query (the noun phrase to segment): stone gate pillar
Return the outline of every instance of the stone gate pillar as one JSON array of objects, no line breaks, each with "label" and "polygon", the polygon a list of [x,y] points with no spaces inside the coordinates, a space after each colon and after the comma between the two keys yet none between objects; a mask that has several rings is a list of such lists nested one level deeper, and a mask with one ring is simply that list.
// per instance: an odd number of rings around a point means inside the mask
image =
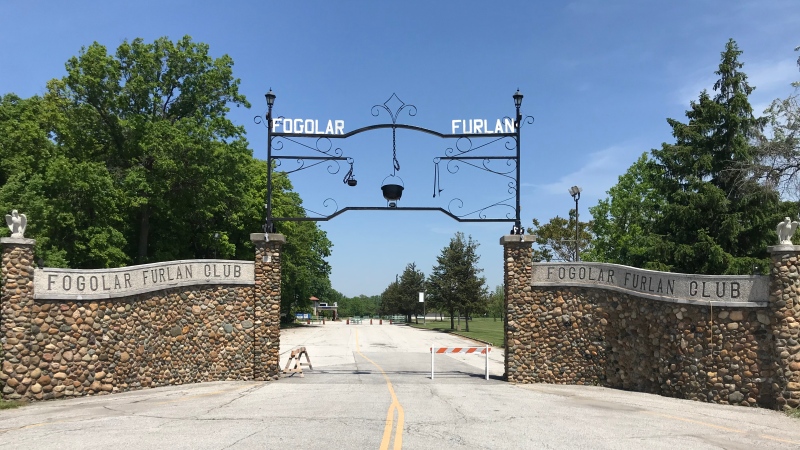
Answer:
[{"label": "stone gate pillar", "polygon": [[519,323],[520,319],[526,315],[525,306],[531,304],[532,245],[535,239],[534,235],[507,235],[500,238],[500,243],[504,248],[504,275],[505,297],[504,310],[505,378],[512,382],[524,382],[524,373],[528,371],[523,368],[528,363],[528,359],[531,352],[531,341],[532,337],[530,332],[524,332]]},{"label": "stone gate pillar", "polygon": [[769,307],[770,311],[770,327],[772,331],[774,347],[772,350],[774,359],[771,390],[779,407],[786,409],[800,407],[800,260],[800,246],[790,245],[779,245],[768,248],[771,258]]},{"label": "stone gate pillar", "polygon": [[0,238],[2,249],[2,290],[0,297],[0,343],[2,347],[2,369],[0,373],[0,386],[2,386],[2,398],[11,400],[35,397],[41,398],[41,388],[31,376],[31,370],[36,371],[40,362],[37,355],[39,348],[31,348],[36,345],[31,328],[33,324],[31,320],[35,312],[33,285],[34,269],[33,238]]},{"label": "stone gate pillar", "polygon": [[277,380],[280,376],[279,358],[280,346],[280,314],[281,292],[281,250],[286,241],[285,235],[271,233],[267,235],[263,233],[253,233],[250,238],[255,247],[255,265],[254,310],[255,317],[254,332],[254,379],[262,381],[267,380]]}]

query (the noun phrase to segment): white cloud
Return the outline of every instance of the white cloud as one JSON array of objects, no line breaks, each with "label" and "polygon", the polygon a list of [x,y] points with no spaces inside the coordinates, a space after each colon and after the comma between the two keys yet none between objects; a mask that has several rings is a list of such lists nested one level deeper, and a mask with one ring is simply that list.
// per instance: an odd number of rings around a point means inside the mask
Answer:
[{"label": "white cloud", "polygon": [[618,181],[618,177],[625,172],[646,147],[642,144],[630,142],[616,145],[607,148],[590,154],[585,158],[586,164],[577,170],[562,176],[559,180],[546,184],[537,186],[542,193],[547,194],[567,195],[568,189],[576,184],[583,188],[583,192],[592,192],[595,196],[599,197]]}]

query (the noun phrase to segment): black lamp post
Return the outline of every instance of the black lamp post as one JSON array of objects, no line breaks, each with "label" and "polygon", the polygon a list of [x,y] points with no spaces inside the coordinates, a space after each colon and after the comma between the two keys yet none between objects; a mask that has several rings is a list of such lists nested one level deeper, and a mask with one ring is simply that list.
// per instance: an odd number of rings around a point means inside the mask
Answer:
[{"label": "black lamp post", "polygon": [[577,186],[573,186],[568,191],[575,201],[576,218],[576,222],[575,226],[576,228],[575,251],[575,261],[580,261],[579,252],[579,221],[578,204],[582,188]]},{"label": "black lamp post", "polygon": [[[521,123],[522,117],[520,111],[523,95],[518,88],[513,97],[516,110],[516,116],[514,124],[516,135],[516,154],[517,158],[516,171],[516,180],[520,180],[520,173],[521,167],[520,163],[521,137]],[[516,215],[515,228],[520,235],[523,233],[523,230],[520,219],[519,221],[521,210],[519,186],[516,186]]]},{"label": "black lamp post", "polygon": [[513,96],[514,101],[516,109],[516,114],[515,127],[518,128],[520,127],[521,118],[520,107],[521,109],[522,100],[524,96],[520,92],[518,88],[516,92]]},{"label": "black lamp post", "polygon": [[[268,106],[268,110],[266,118],[267,124],[268,145],[267,152],[267,160],[270,165],[272,160],[271,154],[272,146],[272,136],[271,136],[273,125],[272,110],[276,96],[271,89],[265,95],[266,101]],[[268,177],[267,182],[267,198],[266,205],[267,213],[264,228],[265,235],[273,231],[273,224],[271,223],[272,215],[271,207],[272,209],[272,185],[271,181],[272,175],[272,167],[267,167],[267,173]]]}]

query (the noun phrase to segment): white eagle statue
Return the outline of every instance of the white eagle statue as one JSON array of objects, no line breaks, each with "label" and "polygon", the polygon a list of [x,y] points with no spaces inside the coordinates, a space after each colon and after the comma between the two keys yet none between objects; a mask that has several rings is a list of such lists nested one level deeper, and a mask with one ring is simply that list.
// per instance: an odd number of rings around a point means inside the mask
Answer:
[{"label": "white eagle statue", "polygon": [[10,229],[12,238],[23,238],[27,223],[27,217],[23,214],[19,214],[16,209],[12,211],[12,213],[6,215],[6,220],[7,224]]},{"label": "white eagle statue", "polygon": [[784,221],[779,223],[776,230],[778,235],[779,244],[785,244],[792,245],[792,237],[800,222],[796,221],[791,221],[790,217],[785,217]]}]

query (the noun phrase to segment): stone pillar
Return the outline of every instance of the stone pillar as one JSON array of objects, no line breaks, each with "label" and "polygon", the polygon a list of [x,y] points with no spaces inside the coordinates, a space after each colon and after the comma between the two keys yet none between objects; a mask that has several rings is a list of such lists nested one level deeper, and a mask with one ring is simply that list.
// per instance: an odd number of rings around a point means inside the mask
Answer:
[{"label": "stone pillar", "polygon": [[531,331],[525,331],[519,322],[520,318],[527,314],[525,310],[531,304],[532,246],[535,239],[534,235],[507,235],[500,238],[500,243],[504,248],[504,264],[505,308],[504,331],[505,357],[505,378],[511,382],[524,382],[524,373],[530,371],[523,368],[529,361],[531,350]]},{"label": "stone pillar", "polygon": [[2,390],[2,398],[11,400],[20,399],[27,399],[37,395],[41,396],[41,388],[35,393],[36,388],[31,389],[32,385],[38,386],[31,376],[31,370],[38,370],[39,359],[36,355],[38,349],[31,349],[35,344],[31,328],[35,308],[33,287],[34,267],[33,248],[36,240],[24,238],[0,238],[2,249],[2,291],[0,295],[0,345],[2,345],[2,369],[0,373],[0,386]]},{"label": "stone pillar", "polygon": [[286,241],[285,236],[280,234],[251,233],[251,239],[255,247],[254,326],[254,347],[253,351],[254,359],[254,379],[261,381],[279,379],[280,375],[279,359],[280,345],[280,315],[281,293],[281,250]]},{"label": "stone pillar", "polygon": [[770,311],[770,327],[772,331],[774,347],[773,352],[774,359],[771,389],[778,407],[785,409],[800,407],[800,263],[797,258],[800,254],[800,246],[790,245],[776,245],[768,248],[771,258],[769,307]]}]

